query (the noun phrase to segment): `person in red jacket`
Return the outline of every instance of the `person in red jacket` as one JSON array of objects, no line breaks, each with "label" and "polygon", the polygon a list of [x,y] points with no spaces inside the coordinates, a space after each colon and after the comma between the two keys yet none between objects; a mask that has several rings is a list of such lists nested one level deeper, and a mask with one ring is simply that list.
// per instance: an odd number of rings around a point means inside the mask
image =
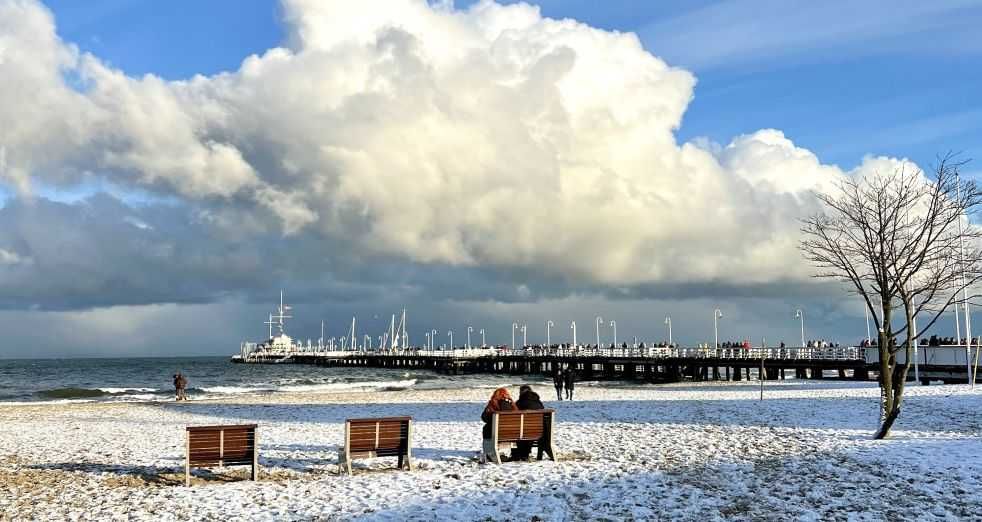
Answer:
[{"label": "person in red jacket", "polygon": [[499,388],[494,391],[481,416],[484,425],[482,429],[482,451],[480,457],[480,463],[486,463],[488,456],[493,455],[495,449],[492,442],[491,424],[494,412],[511,411],[516,411],[517,409],[512,398],[506,388]]}]

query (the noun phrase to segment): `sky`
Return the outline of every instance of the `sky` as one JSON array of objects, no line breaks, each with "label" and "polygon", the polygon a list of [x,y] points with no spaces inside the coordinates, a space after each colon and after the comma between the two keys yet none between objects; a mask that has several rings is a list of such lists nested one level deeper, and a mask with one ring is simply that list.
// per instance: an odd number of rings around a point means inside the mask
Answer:
[{"label": "sky", "polygon": [[[799,335],[794,310],[803,309],[807,337],[853,342],[866,335],[862,309],[840,286],[816,282],[797,250],[799,219],[819,210],[813,194],[842,178],[911,164],[928,169],[938,154],[956,150],[965,158],[981,157],[982,140],[981,8],[977,2],[663,2],[548,0],[539,3],[268,0],[189,2],[0,0],[0,324],[9,341],[0,347],[0,357],[227,354],[265,334],[263,323],[282,289],[296,308],[288,332],[299,338],[316,338],[325,319],[329,337],[342,334],[357,314],[363,333],[380,334],[392,314],[408,308],[410,336],[418,343],[431,328],[464,340],[467,325],[488,331],[488,342],[511,343],[512,323],[528,324],[529,342],[542,342],[547,319],[555,321],[552,340],[569,340],[575,320],[580,341],[594,341],[596,316],[605,318],[602,341],[611,341],[615,319],[620,340],[666,338],[665,317],[671,315],[676,342],[713,342],[712,310],[721,308],[720,338],[795,342]],[[982,172],[974,161],[965,174]]]}]

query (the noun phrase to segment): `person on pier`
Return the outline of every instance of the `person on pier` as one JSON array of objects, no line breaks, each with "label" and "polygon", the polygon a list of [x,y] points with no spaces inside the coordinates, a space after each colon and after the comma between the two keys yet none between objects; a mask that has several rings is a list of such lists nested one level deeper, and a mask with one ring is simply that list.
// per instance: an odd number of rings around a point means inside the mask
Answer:
[{"label": "person on pier", "polygon": [[564,377],[563,371],[561,368],[557,367],[554,372],[553,380],[557,395],[557,400],[562,401],[563,397]]},{"label": "person on pier", "polygon": [[506,388],[499,388],[494,391],[481,416],[484,425],[482,431],[482,449],[479,461],[483,464],[487,462],[488,457],[493,455],[495,450],[491,433],[493,416],[494,412],[511,411],[516,411],[517,408],[512,398]]},{"label": "person on pier", "polygon": [[[528,385],[522,385],[520,388],[519,397],[516,404],[518,410],[541,410],[545,408],[538,394]],[[512,451],[510,460],[517,461],[528,460],[530,456],[532,447],[532,442],[524,441],[519,441],[516,448]]]},{"label": "person on pier", "polygon": [[566,395],[566,400],[573,400],[573,396],[576,377],[574,368],[567,368],[563,375],[564,380],[564,384]]}]

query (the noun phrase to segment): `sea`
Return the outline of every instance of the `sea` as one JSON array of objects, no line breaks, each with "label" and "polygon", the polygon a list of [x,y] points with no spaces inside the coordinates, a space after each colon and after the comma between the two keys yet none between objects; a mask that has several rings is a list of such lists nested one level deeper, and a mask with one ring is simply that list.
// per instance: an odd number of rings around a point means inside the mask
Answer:
[{"label": "sea", "polygon": [[424,370],[337,368],[289,364],[264,365],[231,363],[229,357],[195,357],[191,358],[85,358],[63,359],[0,359],[0,403],[127,401],[132,402],[174,400],[173,375],[180,372],[189,380],[187,391],[190,399],[217,398],[241,394],[302,392],[399,390],[420,389],[491,388],[495,386],[517,384],[516,377],[479,375],[447,376]]}]

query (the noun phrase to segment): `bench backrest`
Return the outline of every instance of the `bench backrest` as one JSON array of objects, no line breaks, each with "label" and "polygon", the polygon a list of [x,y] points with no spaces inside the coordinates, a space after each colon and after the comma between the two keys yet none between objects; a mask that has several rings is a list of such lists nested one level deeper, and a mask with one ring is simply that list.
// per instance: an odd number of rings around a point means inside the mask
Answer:
[{"label": "bench backrest", "polygon": [[405,453],[409,443],[411,428],[412,417],[399,417],[352,419],[346,420],[346,445],[351,453],[366,452],[376,452],[380,456]]},{"label": "bench backrest", "polygon": [[187,427],[187,459],[190,466],[202,466],[253,465],[256,448],[256,424],[245,425],[191,426]]},{"label": "bench backrest", "polygon": [[498,442],[538,441],[545,436],[551,436],[551,432],[555,411],[550,409],[543,410],[527,410],[495,413],[494,422],[494,429],[497,435]]}]

